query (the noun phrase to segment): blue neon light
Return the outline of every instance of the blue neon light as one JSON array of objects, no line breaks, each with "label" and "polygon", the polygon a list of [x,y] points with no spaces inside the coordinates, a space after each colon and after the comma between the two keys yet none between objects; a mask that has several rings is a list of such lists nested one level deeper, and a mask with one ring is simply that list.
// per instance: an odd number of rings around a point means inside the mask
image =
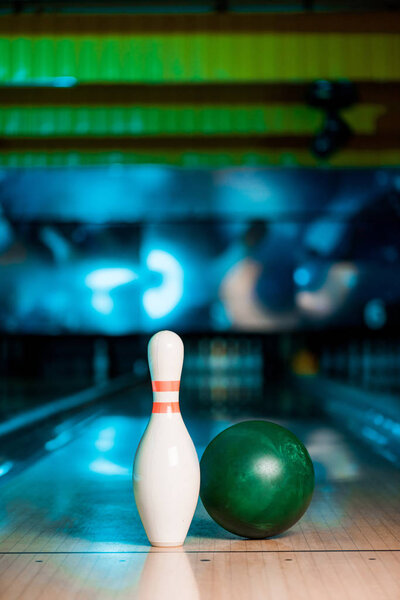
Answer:
[{"label": "blue neon light", "polygon": [[113,311],[114,303],[108,292],[94,292],[93,297],[92,295],[91,303],[94,309],[98,312],[105,315],[109,314]]},{"label": "blue neon light", "polygon": [[143,295],[143,305],[148,316],[154,319],[158,319],[168,314],[177,306],[181,299],[183,294],[183,281],[184,275],[182,267],[175,257],[166,251],[157,249],[149,252],[146,262],[148,269],[161,274],[163,278],[162,284],[157,287],[151,288],[145,291]]},{"label": "blue neon light", "polygon": [[310,273],[308,269],[304,267],[299,267],[294,271],[293,278],[296,284],[300,286],[306,286],[310,283],[311,277]]},{"label": "blue neon light", "polygon": [[86,286],[93,290],[110,290],[116,287],[130,282],[138,278],[137,274],[130,269],[118,267],[116,268],[102,268],[93,271],[86,276],[85,281]]}]

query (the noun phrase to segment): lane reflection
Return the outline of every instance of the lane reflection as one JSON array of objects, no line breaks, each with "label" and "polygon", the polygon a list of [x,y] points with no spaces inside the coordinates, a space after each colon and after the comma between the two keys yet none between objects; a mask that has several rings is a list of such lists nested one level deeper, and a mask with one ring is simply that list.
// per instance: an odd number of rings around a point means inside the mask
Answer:
[{"label": "lane reflection", "polygon": [[157,599],[170,600],[175,600],[182,597],[186,600],[200,600],[200,592],[188,556],[183,549],[178,548],[171,551],[155,551],[151,550],[147,556],[140,578],[136,599],[139,600],[153,600]]}]

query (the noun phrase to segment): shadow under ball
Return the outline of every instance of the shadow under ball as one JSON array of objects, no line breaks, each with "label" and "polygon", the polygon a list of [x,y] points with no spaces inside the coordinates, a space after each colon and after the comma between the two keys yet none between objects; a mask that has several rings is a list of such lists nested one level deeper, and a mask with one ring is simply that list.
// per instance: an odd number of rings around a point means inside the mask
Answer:
[{"label": "shadow under ball", "polygon": [[207,447],[201,460],[201,483],[200,496],[209,515],[220,525],[227,530],[242,537],[259,539],[274,536],[287,530],[299,520],[310,504],[314,488],[314,471],[312,461],[305,447],[295,435],[285,428],[268,421],[245,421],[229,427],[213,439]]}]

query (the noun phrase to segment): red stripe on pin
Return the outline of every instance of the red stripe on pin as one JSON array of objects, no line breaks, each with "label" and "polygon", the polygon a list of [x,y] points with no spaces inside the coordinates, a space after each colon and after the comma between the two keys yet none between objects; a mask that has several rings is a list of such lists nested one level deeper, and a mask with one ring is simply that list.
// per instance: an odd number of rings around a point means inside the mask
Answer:
[{"label": "red stripe on pin", "polygon": [[152,412],[155,413],[180,413],[179,402],[154,402],[153,404],[153,408]]},{"label": "red stripe on pin", "polygon": [[153,392],[172,392],[179,391],[180,387],[180,381],[152,381],[152,388]]}]

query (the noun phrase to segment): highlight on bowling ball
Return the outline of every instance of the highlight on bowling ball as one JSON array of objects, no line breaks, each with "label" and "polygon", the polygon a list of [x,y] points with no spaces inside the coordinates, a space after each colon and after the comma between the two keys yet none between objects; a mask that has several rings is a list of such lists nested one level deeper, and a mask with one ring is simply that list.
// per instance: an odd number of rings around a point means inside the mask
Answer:
[{"label": "highlight on bowling ball", "polygon": [[201,459],[201,482],[200,495],[207,512],[217,523],[230,532],[246,538],[261,539],[282,533],[291,527],[303,516],[311,501],[314,488],[314,470],[312,461],[307,450],[300,440],[289,430],[272,422],[251,420],[236,424],[228,428],[214,438],[207,447]]}]

